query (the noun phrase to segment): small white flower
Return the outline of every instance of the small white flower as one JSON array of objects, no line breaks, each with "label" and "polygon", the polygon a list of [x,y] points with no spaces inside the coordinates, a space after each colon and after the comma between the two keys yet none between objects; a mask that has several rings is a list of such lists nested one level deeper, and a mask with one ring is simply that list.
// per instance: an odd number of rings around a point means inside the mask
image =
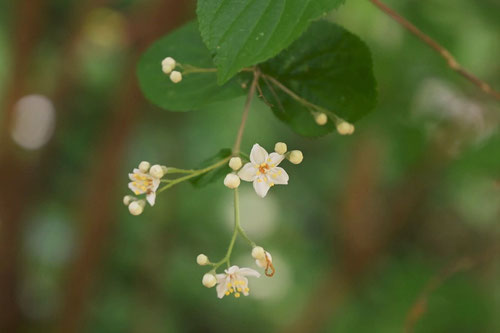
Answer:
[{"label": "small white flower", "polygon": [[149,171],[150,175],[156,178],[161,178],[164,176],[164,172],[162,167],[160,165],[156,164],[157,165],[153,165]]},{"label": "small white flower", "polygon": [[232,189],[238,188],[240,184],[240,179],[237,174],[232,173],[228,173],[230,174],[227,174],[224,180],[224,185],[229,188]]},{"label": "small white flower", "polygon": [[131,181],[128,185],[129,189],[133,191],[135,195],[146,194],[146,198],[149,204],[152,206],[155,204],[156,192],[160,184],[160,179],[151,175],[142,172],[138,169],[134,169],[133,173],[129,173],[129,177]]},{"label": "small white flower", "polygon": [[299,164],[302,162],[303,158],[303,153],[299,150],[294,150],[292,151],[291,151],[289,156],[288,157],[289,161],[294,164]]},{"label": "small white flower", "polygon": [[355,128],[354,125],[344,121],[341,121],[337,126],[337,130],[339,134],[344,135],[349,135],[353,133]]},{"label": "small white flower", "polygon": [[134,201],[129,204],[128,208],[130,213],[135,216],[142,214],[145,204],[144,200],[140,200],[138,201]]},{"label": "small white flower", "polygon": [[289,176],[283,168],[277,167],[284,158],[284,156],[275,152],[270,154],[263,148],[259,144],[255,144],[252,149],[250,155],[250,162],[245,164],[238,174],[238,175],[243,181],[253,182],[253,186],[257,194],[261,197],[265,197],[269,189],[276,184],[284,185],[288,184]]},{"label": "small white flower", "polygon": [[281,142],[277,142],[275,145],[275,149],[274,147],[276,153],[283,155],[287,152],[287,145],[285,143]]},{"label": "small white flower", "polygon": [[242,166],[242,161],[240,157],[232,157],[229,162],[229,167],[235,171],[239,170]]},{"label": "small white flower", "polygon": [[198,265],[203,266],[209,264],[209,260],[207,256],[203,254],[199,254],[196,260]]},{"label": "small white flower", "polygon": [[148,171],[150,167],[150,163],[146,161],[142,161],[139,165],[138,167],[140,171],[144,173],[148,172]]},{"label": "small white flower", "polygon": [[326,114],[324,113],[317,113],[313,115],[316,123],[321,126],[325,125],[328,121],[328,118]]},{"label": "small white flower", "polygon": [[177,83],[181,81],[182,81],[182,74],[178,71],[172,71],[170,75],[170,79],[173,83]]},{"label": "small white flower", "polygon": [[242,294],[248,296],[250,290],[248,286],[248,280],[246,276],[260,277],[260,274],[256,271],[252,269],[248,268],[240,268],[237,266],[231,266],[230,268],[226,269],[224,274],[217,274],[217,282],[218,284],[216,289],[218,298],[222,298],[231,294],[234,294],[234,297],[239,298]]},{"label": "small white flower", "polygon": [[217,281],[216,277],[211,273],[207,273],[203,276],[202,283],[205,287],[210,288],[214,287],[216,285]]}]

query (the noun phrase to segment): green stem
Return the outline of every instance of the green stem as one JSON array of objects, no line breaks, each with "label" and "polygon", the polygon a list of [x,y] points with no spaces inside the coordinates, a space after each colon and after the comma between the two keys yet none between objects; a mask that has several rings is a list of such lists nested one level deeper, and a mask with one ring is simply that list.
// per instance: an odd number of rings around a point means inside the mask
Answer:
[{"label": "green stem", "polygon": [[195,177],[208,172],[227,163],[230,158],[231,157],[226,157],[226,158],[214,164],[203,169],[197,170],[193,170],[193,172],[187,175],[173,180],[158,190],[157,193],[160,193],[171,187],[172,187],[177,184]]},{"label": "green stem", "polygon": [[186,169],[182,169],[170,167],[168,167],[167,170],[167,174],[184,173],[185,173],[189,174],[197,171],[198,170],[189,169],[191,170]]}]

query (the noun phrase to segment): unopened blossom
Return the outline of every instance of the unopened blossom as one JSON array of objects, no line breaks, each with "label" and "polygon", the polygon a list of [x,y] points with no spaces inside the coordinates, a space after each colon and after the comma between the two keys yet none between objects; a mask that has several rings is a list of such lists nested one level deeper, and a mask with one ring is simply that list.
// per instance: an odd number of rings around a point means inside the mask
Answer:
[{"label": "unopened blossom", "polygon": [[207,256],[204,254],[199,254],[196,260],[198,265],[202,266],[207,265],[209,264],[209,260]]},{"label": "unopened blossom", "polygon": [[229,162],[229,165],[231,169],[235,171],[239,170],[242,166],[242,161],[240,157],[232,157]]},{"label": "unopened blossom", "polygon": [[275,152],[282,155],[286,153],[287,151],[287,145],[285,143],[281,142],[277,142],[275,145]]},{"label": "unopened blossom", "polygon": [[344,135],[349,135],[353,133],[355,129],[354,125],[344,121],[341,121],[337,126],[337,130],[339,134]]},{"label": "unopened blossom", "polygon": [[328,118],[326,114],[324,113],[316,113],[314,116],[315,121],[318,125],[322,126],[326,124],[328,122]]},{"label": "unopened blossom", "polygon": [[224,180],[224,185],[229,188],[231,189],[235,189],[239,187],[240,183],[240,179],[237,175],[233,173],[228,173],[230,174],[227,174]]},{"label": "unopened blossom", "polygon": [[248,286],[248,281],[247,276],[261,277],[257,271],[249,268],[240,268],[237,266],[231,266],[230,268],[226,269],[224,274],[216,274],[217,282],[217,294],[218,298],[223,298],[224,296],[228,296],[232,294],[237,298],[241,297],[241,293],[246,296],[248,296],[250,290]]},{"label": "unopened blossom", "polygon": [[160,184],[160,179],[149,174],[142,172],[137,168],[133,170],[133,173],[129,173],[129,177],[131,181],[128,185],[129,189],[133,191],[135,195],[146,194],[146,199],[151,206],[155,205],[156,192]]},{"label": "unopened blossom", "polygon": [[303,160],[303,153],[299,150],[294,150],[292,151],[291,151],[288,157],[289,161],[294,164],[300,164]]},{"label": "unopened blossom", "polygon": [[182,74],[178,71],[172,71],[170,75],[170,79],[173,83],[177,83],[181,81],[182,79]]},{"label": "unopened blossom", "polygon": [[139,201],[134,201],[129,204],[128,208],[130,213],[135,216],[141,215],[144,209],[145,203],[145,201],[143,200],[137,200]]},{"label": "unopened blossom", "polygon": [[257,194],[261,197],[265,197],[269,189],[276,184],[283,185],[288,184],[289,177],[285,170],[278,166],[284,158],[284,156],[274,152],[268,155],[267,151],[258,144],[255,144],[252,149],[250,155],[250,162],[245,164],[238,174],[238,175],[243,181],[253,182],[253,186]]},{"label": "unopened blossom", "polygon": [[211,273],[207,273],[203,276],[202,281],[202,283],[205,287],[210,288],[214,287],[216,285],[217,281],[216,277]]},{"label": "unopened blossom", "polygon": [[266,251],[265,250],[264,256],[260,258],[256,258],[256,265],[262,268],[263,268],[267,269],[272,262],[272,257],[270,253]]}]

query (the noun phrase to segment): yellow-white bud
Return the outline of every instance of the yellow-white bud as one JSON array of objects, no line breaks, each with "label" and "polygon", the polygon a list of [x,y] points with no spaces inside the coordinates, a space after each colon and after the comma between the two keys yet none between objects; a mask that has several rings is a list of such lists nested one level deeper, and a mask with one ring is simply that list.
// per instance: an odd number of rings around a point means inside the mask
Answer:
[{"label": "yellow-white bud", "polygon": [[135,198],[129,195],[127,195],[123,197],[123,201],[124,205],[128,206],[134,199]]},{"label": "yellow-white bud", "polygon": [[289,156],[288,158],[291,163],[295,164],[299,164],[302,162],[303,158],[303,153],[299,150],[294,150],[292,151],[291,151]]},{"label": "yellow-white bud", "polygon": [[252,249],[252,257],[256,259],[264,259],[265,257],[265,251],[261,246],[257,246]]},{"label": "yellow-white bud", "polygon": [[136,216],[142,214],[143,210],[144,210],[145,202],[144,200],[140,200],[138,201],[134,201],[130,203],[128,207],[131,214]]},{"label": "yellow-white bud", "polygon": [[170,75],[170,80],[175,83],[182,81],[182,74],[178,71],[172,71]]},{"label": "yellow-white bud", "polygon": [[149,171],[150,175],[156,178],[162,178],[164,174],[162,167],[159,165],[152,165]]},{"label": "yellow-white bud", "polygon": [[256,259],[256,265],[263,268],[267,268],[268,264],[269,263],[267,262],[272,263],[272,257],[270,253],[266,251],[263,257],[258,259]]},{"label": "yellow-white bud", "polygon": [[140,171],[144,173],[148,172],[148,171],[150,167],[150,163],[146,161],[142,161],[142,163],[141,161],[138,167]]},{"label": "yellow-white bud", "polygon": [[240,184],[240,179],[236,174],[232,173],[228,174],[227,174],[224,180],[224,185],[229,188],[232,189],[238,188]]},{"label": "yellow-white bud", "polygon": [[275,152],[282,155],[286,153],[287,151],[287,146],[286,144],[282,142],[279,142],[275,144]]},{"label": "yellow-white bud", "polygon": [[355,128],[354,127],[353,125],[348,123],[349,122],[341,121],[337,126],[337,130],[339,134],[344,135],[349,135],[353,133]]},{"label": "yellow-white bud", "polygon": [[196,262],[197,260],[197,264],[203,266],[209,264],[209,260],[207,256],[203,254],[199,254],[197,257]]},{"label": "yellow-white bud", "polygon": [[216,277],[212,274],[211,273],[207,273],[203,276],[202,283],[205,287],[210,288],[214,287],[216,285],[217,281]]},{"label": "yellow-white bud", "polygon": [[239,170],[242,166],[242,161],[240,157],[232,157],[229,162],[229,167],[235,171]]},{"label": "yellow-white bud", "polygon": [[167,73],[167,75],[171,73],[175,67],[170,66],[166,65],[168,66],[162,66],[162,70],[166,75]]},{"label": "yellow-white bud", "polygon": [[328,118],[326,114],[324,113],[317,113],[313,115],[316,123],[321,126],[325,125],[328,121]]},{"label": "yellow-white bud", "polygon": [[176,60],[171,57],[166,57],[166,58],[162,60],[162,67],[172,67],[172,69],[175,68],[176,64]]}]

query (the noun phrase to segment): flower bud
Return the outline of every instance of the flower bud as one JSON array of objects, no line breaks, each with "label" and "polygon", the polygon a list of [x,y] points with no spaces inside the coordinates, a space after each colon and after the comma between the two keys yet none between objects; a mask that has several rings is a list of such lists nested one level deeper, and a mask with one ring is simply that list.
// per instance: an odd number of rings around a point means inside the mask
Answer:
[{"label": "flower bud", "polygon": [[199,254],[196,260],[198,265],[203,266],[209,264],[209,260],[207,256],[203,254]]},{"label": "flower bud", "polygon": [[252,257],[256,259],[264,259],[265,257],[265,253],[264,249],[260,246],[257,246],[252,249]]},{"label": "flower bud", "polygon": [[166,57],[166,58],[162,60],[162,67],[171,67],[172,69],[175,68],[176,64],[176,60],[171,57]]},{"label": "flower bud", "polygon": [[239,170],[242,166],[242,161],[240,157],[232,157],[229,162],[229,167],[235,171]]},{"label": "flower bud", "polygon": [[328,118],[326,114],[324,113],[315,113],[314,116],[315,121],[318,125],[322,126],[326,124],[328,122]]},{"label": "flower bud", "polygon": [[348,123],[349,122],[341,121],[337,126],[337,130],[339,134],[344,135],[349,135],[353,133],[354,131],[354,127],[353,125]]},{"label": "flower bud", "polygon": [[162,66],[162,69],[163,73],[168,74],[166,75],[171,74],[172,70],[173,72],[174,67],[170,66],[166,65],[168,66]]},{"label": "flower bud", "polygon": [[303,153],[299,150],[294,150],[292,151],[291,151],[289,156],[288,157],[289,161],[294,164],[299,164],[302,162],[303,158]]},{"label": "flower bud", "polygon": [[224,180],[224,185],[229,188],[231,189],[235,189],[239,187],[240,183],[240,179],[236,174],[232,173],[228,174],[227,174]]},{"label": "flower bud", "polygon": [[175,83],[182,81],[182,74],[178,71],[172,71],[170,75],[170,80]]},{"label": "flower bud", "polygon": [[256,265],[262,268],[267,268],[268,264],[269,263],[267,262],[272,263],[272,257],[270,253],[266,251],[263,257],[258,259],[256,259]]},{"label": "flower bud", "polygon": [[146,161],[142,161],[142,163],[141,161],[138,167],[140,171],[144,173],[148,172],[148,171],[150,167],[150,163]]},{"label": "flower bud", "polygon": [[275,152],[282,155],[286,153],[287,151],[287,146],[286,144],[282,142],[279,142],[275,144]]},{"label": "flower bud", "polygon": [[124,205],[128,206],[134,199],[135,198],[129,195],[127,195],[123,197],[123,201]]},{"label": "flower bud", "polygon": [[216,277],[211,273],[207,273],[203,276],[202,283],[205,287],[210,288],[214,287],[216,285],[217,281]]},{"label": "flower bud", "polygon": [[140,200],[138,201],[134,201],[130,203],[128,207],[131,214],[136,216],[142,214],[143,210],[144,210],[145,202],[144,200]]},{"label": "flower bud", "polygon": [[167,167],[162,165],[161,167],[163,172],[163,175],[166,175],[168,171],[168,168]]},{"label": "flower bud", "polygon": [[162,178],[164,174],[162,167],[159,165],[158,164],[151,166],[151,167],[149,171],[150,175],[156,178]]}]

